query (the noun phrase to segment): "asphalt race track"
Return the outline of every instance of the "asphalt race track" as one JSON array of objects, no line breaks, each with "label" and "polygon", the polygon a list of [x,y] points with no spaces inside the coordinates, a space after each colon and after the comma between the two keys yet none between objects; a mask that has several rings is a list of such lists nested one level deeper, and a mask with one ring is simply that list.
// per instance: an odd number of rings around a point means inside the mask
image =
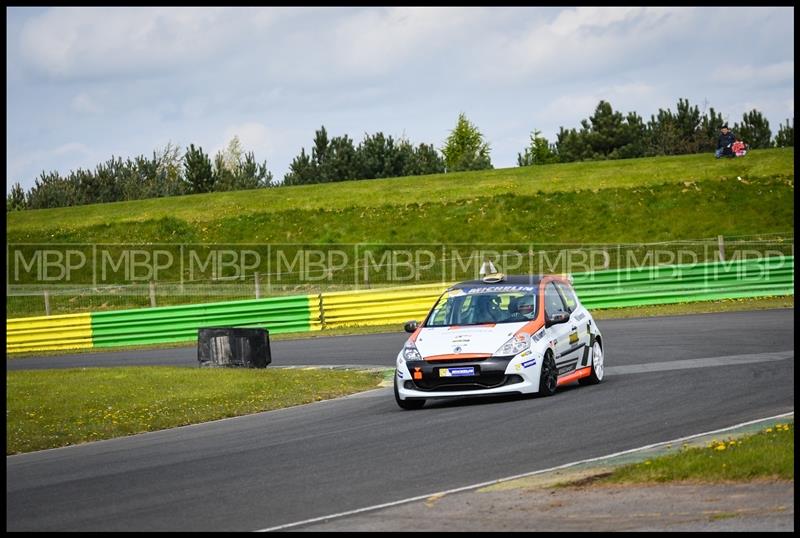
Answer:
[{"label": "asphalt race track", "polygon": [[[703,432],[794,410],[793,309],[750,312],[598,321],[605,340],[606,380],[596,386],[569,385],[549,398],[466,399],[428,404],[421,411],[402,411],[396,406],[390,389],[380,389],[345,398],[259,414],[65,448],[7,457],[7,530],[65,531],[96,530],[250,531],[258,530],[498,479]],[[399,333],[348,337],[332,337],[273,342],[273,365],[391,365],[406,335]],[[194,347],[167,350],[97,353],[9,360],[7,369],[154,364],[197,366]]]}]

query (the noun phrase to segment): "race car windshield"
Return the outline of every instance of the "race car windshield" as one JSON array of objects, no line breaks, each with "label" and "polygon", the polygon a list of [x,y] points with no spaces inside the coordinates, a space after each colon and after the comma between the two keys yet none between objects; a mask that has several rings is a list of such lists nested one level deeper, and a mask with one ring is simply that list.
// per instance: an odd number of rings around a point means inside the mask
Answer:
[{"label": "race car windshield", "polygon": [[535,319],[538,314],[538,302],[535,286],[498,286],[492,287],[465,289],[459,289],[448,291],[439,299],[425,325],[427,327],[439,327],[457,325],[477,325],[481,324],[525,322]]}]

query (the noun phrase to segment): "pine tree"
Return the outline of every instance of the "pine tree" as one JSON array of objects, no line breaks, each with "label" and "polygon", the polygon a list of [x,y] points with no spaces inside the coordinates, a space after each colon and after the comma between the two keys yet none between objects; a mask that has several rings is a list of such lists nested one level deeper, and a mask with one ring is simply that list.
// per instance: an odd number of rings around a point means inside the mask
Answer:
[{"label": "pine tree", "polygon": [[450,133],[442,150],[444,157],[446,172],[470,170],[492,169],[489,144],[485,142],[482,134],[476,126],[469,121],[464,113],[460,113],[456,126]]},{"label": "pine tree", "polygon": [[733,130],[736,135],[753,149],[769,148],[772,147],[772,135],[768,121],[758,110],[754,109],[744,114],[742,124],[735,123]]},{"label": "pine tree", "polygon": [[717,114],[714,108],[710,107],[708,114],[703,114],[699,131],[699,137],[698,152],[709,152],[715,150],[720,128],[725,123],[722,114]]},{"label": "pine tree", "polygon": [[315,176],[313,183],[323,183],[329,181],[328,165],[329,145],[329,141],[326,129],[323,124],[320,129],[315,132],[314,144],[312,148],[311,157],[311,161],[313,165]]},{"label": "pine tree", "polygon": [[312,183],[316,183],[315,168],[309,155],[305,153],[304,148],[301,148],[301,153],[293,159],[289,170],[284,177],[284,185],[299,185]]},{"label": "pine tree", "polygon": [[568,130],[563,127],[560,127],[556,143],[556,152],[560,162],[569,162],[582,161],[591,158],[590,149],[581,135],[574,128]]},{"label": "pine tree", "polygon": [[395,150],[394,141],[391,136],[386,137],[381,131],[372,135],[365,133],[363,140],[360,142],[357,150],[358,154],[358,164],[359,168],[358,175],[359,179],[369,179],[389,177],[394,177],[392,169],[392,161],[394,157]]},{"label": "pine tree", "polygon": [[524,149],[524,154],[518,154],[518,166],[525,166],[549,164],[558,162],[558,157],[553,148],[546,138],[542,137],[540,130],[534,130],[530,136],[530,146]]},{"label": "pine tree", "polygon": [[195,193],[203,193],[213,191],[216,178],[208,155],[204,153],[201,147],[196,148],[191,144],[184,157],[185,176],[186,180],[189,185],[190,192]]},{"label": "pine tree", "polygon": [[786,125],[781,124],[775,138],[775,147],[793,147],[793,117],[790,125],[788,117],[786,120]]},{"label": "pine tree", "polygon": [[445,163],[443,159],[435,148],[433,144],[429,144],[420,143],[414,151],[414,159],[416,163],[416,173],[421,175],[430,174],[441,173],[445,172]]},{"label": "pine tree", "polygon": [[326,175],[329,181],[341,181],[357,179],[358,173],[358,158],[357,151],[351,138],[346,134],[342,136],[333,137],[330,142],[327,149]]},{"label": "pine tree", "polygon": [[25,194],[19,182],[16,182],[12,187],[11,191],[7,196],[7,212],[25,210],[27,205],[25,195]]}]

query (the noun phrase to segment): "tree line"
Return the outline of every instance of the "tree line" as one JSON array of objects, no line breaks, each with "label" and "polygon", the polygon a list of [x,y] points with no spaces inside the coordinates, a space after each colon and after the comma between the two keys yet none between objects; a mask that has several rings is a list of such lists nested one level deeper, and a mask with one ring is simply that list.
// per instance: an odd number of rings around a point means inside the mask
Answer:
[{"label": "tree line", "polygon": [[[646,122],[634,111],[624,115],[619,111],[614,111],[610,103],[601,100],[591,117],[581,121],[580,128],[567,129],[560,127],[556,140],[552,145],[537,129],[531,133],[529,145],[518,156],[518,166],[583,161],[618,159],[713,152],[716,146],[720,128],[725,122],[722,115],[712,108],[702,114],[698,106],[692,107],[687,99],[679,99],[676,111],[661,109]],[[734,133],[753,149],[793,146],[793,120],[781,125],[774,139],[767,119],[756,109],[744,114],[741,123],[737,122],[731,126]]]},{"label": "tree line", "polygon": [[[112,158],[90,170],[79,169],[63,176],[56,172],[42,173],[27,193],[17,181],[7,196],[7,211],[59,207],[209,192],[277,187],[265,161],[257,164],[253,153],[244,151],[235,135],[225,150],[219,151],[213,159],[192,143],[184,152],[172,144],[153,152],[152,158],[141,155],[133,159]],[[531,133],[529,145],[518,155],[517,166],[711,152],[715,149],[720,126],[726,121],[712,107],[704,113],[684,99],[679,99],[676,111],[659,109],[647,122],[635,112],[614,111],[609,101],[600,101],[592,116],[581,121],[579,128],[565,129],[562,125],[553,144],[536,129]],[[303,146],[283,178],[282,185],[293,185],[420,175],[470,170],[491,169],[490,146],[481,132],[462,112],[440,150],[425,142],[415,145],[404,137],[396,139],[381,132],[365,135],[357,146],[347,134],[330,137],[324,126],[317,130],[308,154]],[[793,121],[781,124],[774,140],[767,119],[756,109],[744,114],[741,122],[733,124],[733,131],[753,149],[793,146]]]},{"label": "tree line", "polygon": [[284,179],[284,185],[293,185],[419,175],[439,173],[445,172],[445,163],[432,144],[421,143],[415,146],[405,138],[395,140],[391,135],[386,136],[381,132],[365,135],[357,147],[347,134],[330,138],[324,125],[316,133],[309,155],[303,147],[300,154],[294,158]]},{"label": "tree line", "polygon": [[154,151],[152,158],[142,155],[124,160],[113,155],[108,161],[98,164],[94,170],[76,169],[63,176],[56,172],[42,172],[29,192],[24,192],[18,181],[7,196],[7,211],[26,209],[39,209],[172,196],[188,194],[259,188],[270,186],[273,177],[265,162],[260,164],[256,162],[253,152],[243,152],[239,138],[235,136],[224,151],[219,151],[212,162],[209,156],[199,147],[192,145],[183,153],[179,147],[169,143],[162,149]]}]

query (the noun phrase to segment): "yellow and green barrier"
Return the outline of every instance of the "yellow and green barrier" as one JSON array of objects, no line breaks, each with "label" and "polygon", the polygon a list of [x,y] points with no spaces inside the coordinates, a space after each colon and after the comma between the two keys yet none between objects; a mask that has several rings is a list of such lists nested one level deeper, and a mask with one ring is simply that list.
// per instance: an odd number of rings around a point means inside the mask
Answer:
[{"label": "yellow and green barrier", "polygon": [[8,353],[31,351],[45,351],[71,349],[84,349],[93,347],[92,334],[91,314],[90,313],[34,317],[7,320],[7,334],[6,349]]},{"label": "yellow and green barrier", "polygon": [[[7,320],[7,352],[60,350],[195,341],[198,328],[231,326],[267,328],[272,334],[315,331],[340,327],[397,324],[413,319],[422,320],[438,297],[451,284],[438,283],[392,288],[339,292],[228,302],[188,305]],[[607,308],[793,294],[794,261],[792,255],[748,260],[610,270],[600,272],[573,274],[573,282],[581,302],[588,308]]]},{"label": "yellow and green barrier", "polygon": [[439,296],[451,284],[439,283],[395,288],[341,292],[322,293],[320,320],[325,329],[352,326],[383,325],[393,323],[401,324],[408,320],[424,318]]}]

